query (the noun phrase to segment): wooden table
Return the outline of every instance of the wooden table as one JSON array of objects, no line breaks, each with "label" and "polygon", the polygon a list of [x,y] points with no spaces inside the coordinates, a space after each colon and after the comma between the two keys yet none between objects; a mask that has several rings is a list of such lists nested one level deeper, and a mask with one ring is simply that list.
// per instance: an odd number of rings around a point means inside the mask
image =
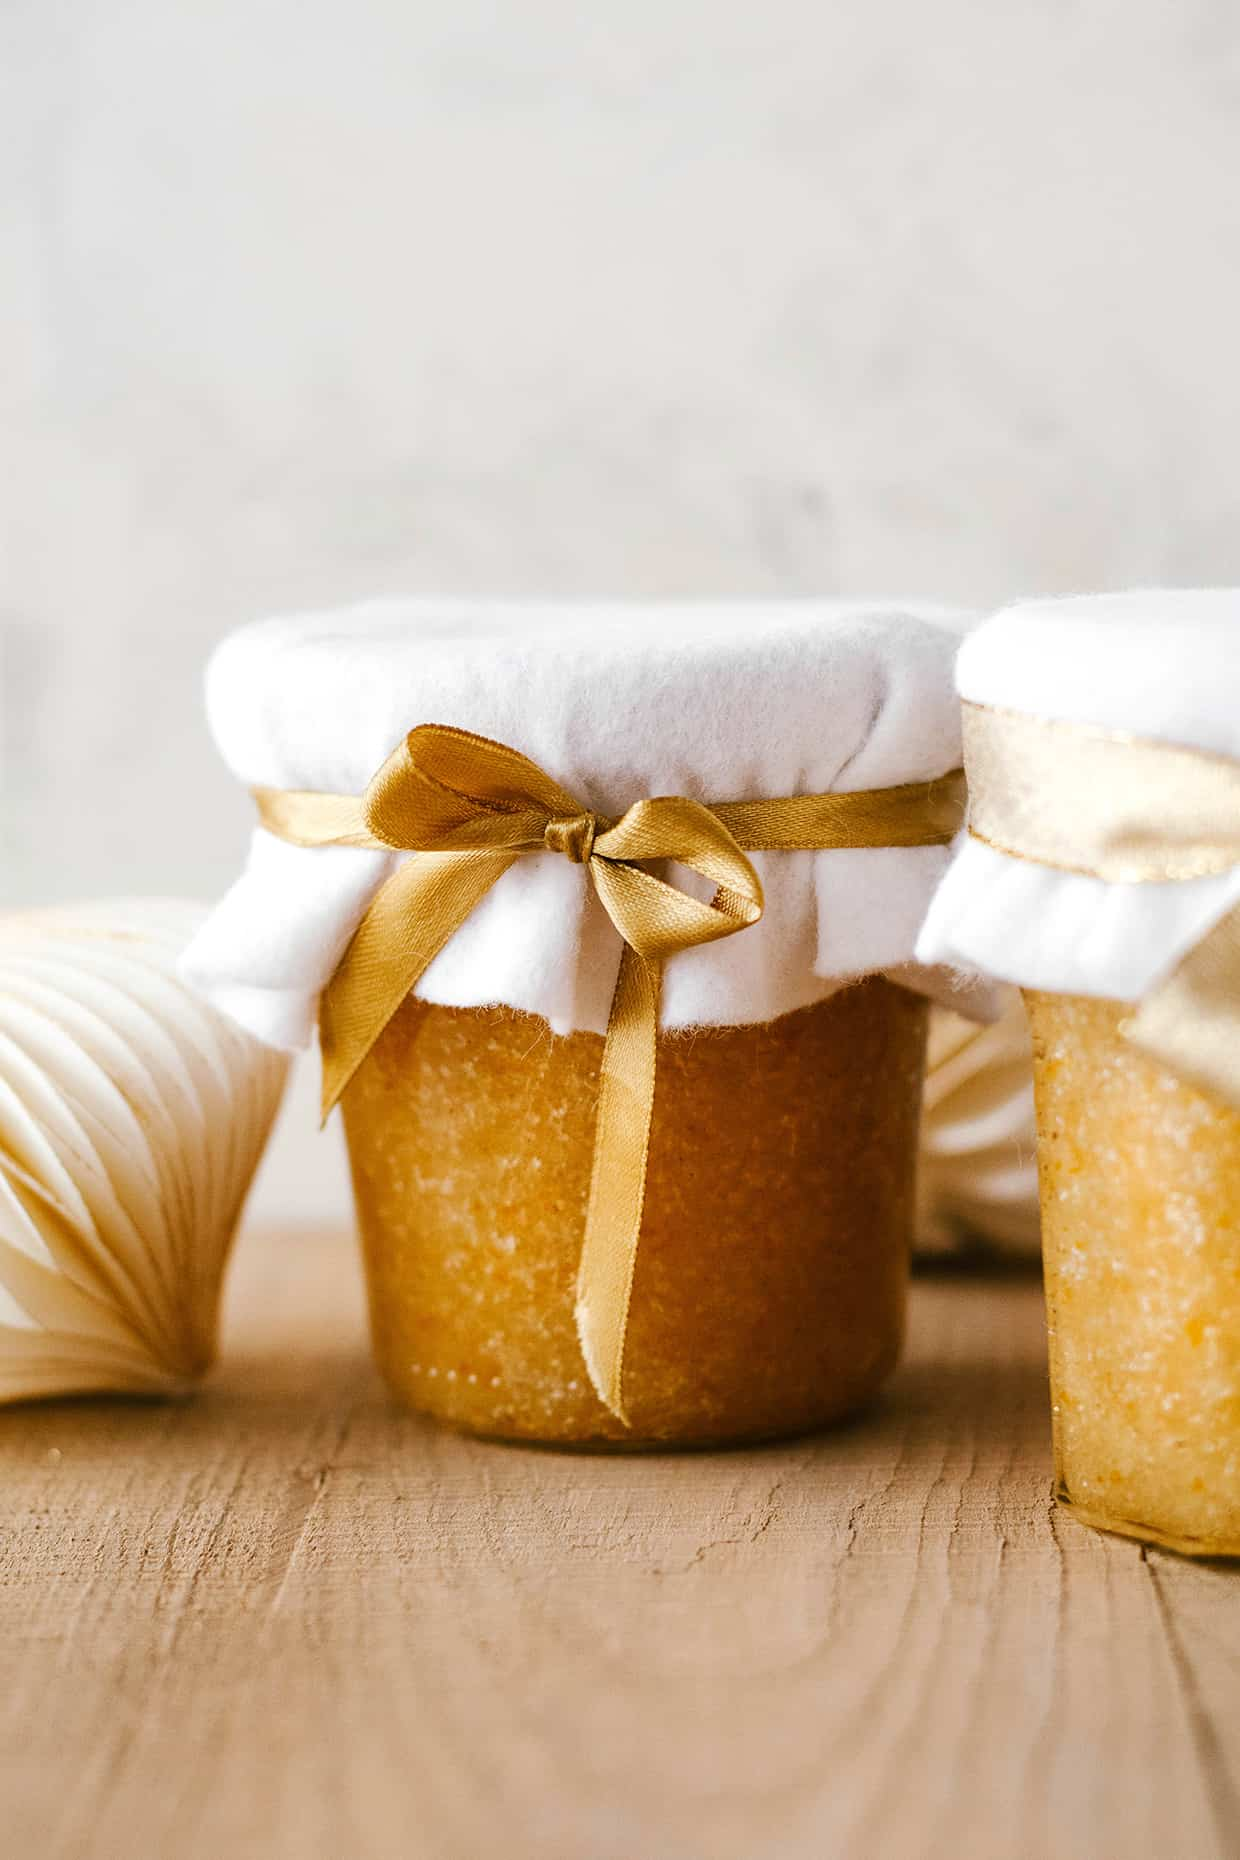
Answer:
[{"label": "wooden table", "polygon": [[1212,1860],[1240,1852],[1240,1577],[1084,1531],[1051,1503],[1040,1294],[1029,1279],[930,1278],[916,1287],[909,1359],[880,1410],[844,1431],[787,1447],[705,1456],[602,1458],[488,1446],[451,1436],[389,1407],[369,1368],[352,1246],[343,1234],[249,1234],[234,1277],[224,1365],[207,1392],[184,1407],[73,1403],[2,1415],[0,1806],[5,1854],[95,1860],[387,1860],[729,1860],[736,1857]]}]

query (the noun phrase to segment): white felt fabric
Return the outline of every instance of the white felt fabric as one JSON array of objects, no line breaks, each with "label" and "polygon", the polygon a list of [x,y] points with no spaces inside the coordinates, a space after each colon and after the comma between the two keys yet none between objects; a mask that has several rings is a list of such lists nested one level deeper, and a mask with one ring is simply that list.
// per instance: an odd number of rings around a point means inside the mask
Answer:
[{"label": "white felt fabric", "polygon": [[[946,608],[832,603],[595,606],[395,600],[256,624],[224,641],[207,674],[212,733],[235,775],[246,783],[359,794],[395,744],[415,724],[434,721],[471,729],[521,749],[594,810],[615,815],[641,796],[675,793],[717,800],[884,786],[941,775],[959,764],[959,723],[950,667],[966,619]],[[759,1022],[822,998],[851,977],[887,970],[928,993],[952,994],[958,982],[915,966],[913,950],[927,902],[947,863],[946,848],[752,855],[767,893],[763,922],[727,940],[676,956],[666,964],[662,1022],[669,1027]],[[310,1035],[318,996],[392,860],[381,852],[294,848],[256,830],[246,871],[188,950],[182,972],[220,1006],[269,1043],[294,1047]],[[556,1031],[605,1029],[621,948],[583,869],[552,853],[525,857],[502,878],[420,980],[418,995],[444,1005],[506,1004],[544,1016]]]},{"label": "white felt fabric", "polygon": [[[1021,603],[992,617],[966,639],[956,665],[961,698],[1052,719],[1092,724],[1240,758],[1240,590],[1149,590]],[[1014,858],[962,835],[949,873],[935,897],[917,946],[920,959],[983,972],[1038,989],[1128,1000],[1140,999],[1240,898],[1240,868],[1203,880],[1164,884],[1111,884]]]}]

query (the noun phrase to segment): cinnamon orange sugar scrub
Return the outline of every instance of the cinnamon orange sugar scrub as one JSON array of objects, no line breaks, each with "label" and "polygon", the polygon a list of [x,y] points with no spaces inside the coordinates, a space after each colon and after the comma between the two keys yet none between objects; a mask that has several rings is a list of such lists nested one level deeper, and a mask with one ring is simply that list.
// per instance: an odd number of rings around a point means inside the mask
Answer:
[{"label": "cinnamon orange sugar scrub", "polygon": [[918,954],[1001,975],[1024,986],[1032,1026],[1057,1491],[1081,1521],[1190,1554],[1240,1556],[1240,593],[1157,591],[1020,605],[988,622],[964,644],[958,664],[970,798],[970,836],[932,906]]},{"label": "cinnamon orange sugar scrub", "polygon": [[895,1363],[901,1339],[928,1000],[948,979],[914,961],[915,936],[964,811],[952,659],[960,623],[938,610],[850,605],[567,606],[394,602],[252,626],[222,646],[208,678],[212,726],[227,760],[254,792],[260,822],[246,872],[186,958],[195,981],[271,1044],[296,1045],[319,1023],[326,1107],[343,1106],[379,1365],[396,1396],[452,1424],[501,1438],[632,1447],[749,1441],[819,1427],[869,1400]]}]

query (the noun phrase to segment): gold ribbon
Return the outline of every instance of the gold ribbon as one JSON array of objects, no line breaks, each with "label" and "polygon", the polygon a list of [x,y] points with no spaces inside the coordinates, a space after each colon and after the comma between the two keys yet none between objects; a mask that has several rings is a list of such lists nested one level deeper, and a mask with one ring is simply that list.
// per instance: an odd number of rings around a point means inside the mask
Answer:
[{"label": "gold ribbon", "polygon": [[[641,1223],[654,1092],[662,962],[674,953],[734,934],[758,922],[764,906],[760,881],[745,851],[943,845],[958,831],[963,815],[962,773],[886,789],[707,805],[681,796],[638,800],[617,820],[593,813],[522,754],[498,742],[447,726],[423,725],[413,730],[387,759],[361,798],[256,788],[260,824],[275,836],[302,846],[342,845],[411,852],[376,894],[320,1001],[324,1116],[330,1110],[396,1010],[429,965],[504,871],[526,854],[554,851],[584,866],[624,945],[602,1057],[593,1165],[577,1287],[577,1326],[591,1383],[607,1408],[621,1420],[624,1346]],[[689,866],[717,888],[706,903],[643,868],[656,860]]]},{"label": "gold ribbon", "polygon": [[[1056,721],[966,701],[962,720],[970,799],[969,834],[1005,854],[1117,884],[1170,884],[1219,875],[1240,865],[1240,761],[1096,726]],[[1238,905],[1215,924],[1164,979],[1159,980],[1122,1025],[1130,1042],[1202,1090],[1240,1108],[1240,909]]]}]

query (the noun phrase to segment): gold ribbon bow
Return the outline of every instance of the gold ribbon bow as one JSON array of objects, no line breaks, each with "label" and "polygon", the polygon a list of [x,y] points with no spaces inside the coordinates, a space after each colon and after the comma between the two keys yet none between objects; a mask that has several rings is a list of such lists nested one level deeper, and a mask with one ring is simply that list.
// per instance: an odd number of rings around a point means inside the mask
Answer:
[{"label": "gold ribbon bow", "polygon": [[[972,837],[1009,855],[1116,884],[1178,883],[1221,874],[1240,865],[1240,761],[1105,728],[1043,719],[1024,713],[968,702],[964,706],[964,739]],[[1240,1108],[1240,909],[1239,905],[1217,921],[1169,974],[1157,982],[1122,1025],[1130,1042],[1204,1091]]]},{"label": "gold ribbon bow", "polygon": [[[375,896],[319,1003],[325,1116],[419,977],[506,869],[526,854],[554,851],[584,866],[624,945],[602,1058],[593,1164],[577,1289],[578,1328],[588,1373],[601,1401],[621,1420],[624,1345],[641,1222],[655,1081],[661,969],[665,957],[753,926],[763,914],[763,888],[745,850],[799,850],[945,844],[959,828],[964,809],[961,773],[888,789],[706,805],[681,796],[639,800],[615,820],[588,810],[526,757],[498,742],[447,726],[424,725],[414,729],[388,758],[361,798],[256,788],[260,824],[278,837],[302,846],[347,845],[411,852]],[[643,868],[652,861],[673,861],[697,871],[717,888],[706,903]]]}]

